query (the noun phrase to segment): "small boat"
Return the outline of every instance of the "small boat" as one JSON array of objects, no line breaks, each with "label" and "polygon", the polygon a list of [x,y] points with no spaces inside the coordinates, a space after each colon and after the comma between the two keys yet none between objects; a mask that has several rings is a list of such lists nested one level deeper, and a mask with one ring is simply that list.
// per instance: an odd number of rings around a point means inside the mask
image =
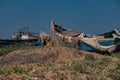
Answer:
[{"label": "small boat", "polygon": [[29,28],[27,27],[22,29],[21,30],[20,28],[18,32],[14,32],[12,35],[12,38],[10,39],[0,39],[0,45],[9,45],[23,42],[24,43],[29,44],[33,44],[34,43],[35,45],[40,38],[38,33],[33,33],[29,32]]},{"label": "small boat", "polygon": [[21,30],[20,28],[18,32],[14,32],[12,35],[12,39],[23,40],[35,39],[39,39],[39,35],[40,34],[36,33],[29,32],[29,28],[27,27],[22,29]]}]

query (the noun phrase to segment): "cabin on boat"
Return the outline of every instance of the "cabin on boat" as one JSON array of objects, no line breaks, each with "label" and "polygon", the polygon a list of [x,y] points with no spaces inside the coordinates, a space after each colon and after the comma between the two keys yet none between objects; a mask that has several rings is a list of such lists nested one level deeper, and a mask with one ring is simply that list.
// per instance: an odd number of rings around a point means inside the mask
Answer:
[{"label": "cabin on boat", "polygon": [[37,33],[33,33],[29,32],[29,28],[27,27],[22,29],[21,28],[18,32],[14,32],[12,35],[12,39],[27,40],[30,39],[39,39],[39,34]]}]

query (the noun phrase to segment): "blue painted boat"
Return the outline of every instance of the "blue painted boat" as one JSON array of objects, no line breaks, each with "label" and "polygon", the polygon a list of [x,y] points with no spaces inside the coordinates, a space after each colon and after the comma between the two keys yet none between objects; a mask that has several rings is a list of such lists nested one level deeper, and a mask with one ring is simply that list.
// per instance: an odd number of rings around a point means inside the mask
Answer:
[{"label": "blue painted boat", "polygon": [[[97,49],[95,49],[83,42],[81,42],[79,43],[80,49],[85,50],[91,51],[95,51]],[[98,41],[99,44],[103,46],[109,46],[114,44],[114,40],[110,40],[108,41]]]}]

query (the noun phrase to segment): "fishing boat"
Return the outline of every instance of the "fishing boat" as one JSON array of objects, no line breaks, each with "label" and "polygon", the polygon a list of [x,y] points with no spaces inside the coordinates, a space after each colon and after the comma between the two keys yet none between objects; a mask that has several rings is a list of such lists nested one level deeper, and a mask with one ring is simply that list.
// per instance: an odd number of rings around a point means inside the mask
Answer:
[{"label": "fishing boat", "polygon": [[0,39],[0,45],[8,45],[24,42],[22,43],[31,44],[36,43],[40,38],[38,33],[33,33],[29,32],[29,28],[27,27],[22,29],[21,30],[20,28],[18,32],[13,32],[12,37],[11,39]]},{"label": "fishing boat", "polygon": [[[116,48],[120,45],[120,41],[119,41],[116,43],[114,43],[115,38],[114,40],[113,38],[113,41],[104,41],[100,40],[102,41],[96,40],[98,39],[94,36],[88,37],[84,35],[86,34],[78,32],[77,32],[73,30],[67,29],[63,27],[60,25],[58,25],[53,22],[51,22],[51,32],[50,37],[52,38],[50,38],[52,42],[52,44],[56,44],[56,42],[62,44],[64,44],[69,43],[73,45],[73,47],[75,46],[79,46],[81,50],[82,49],[85,49],[82,47],[86,46],[91,48],[91,50],[104,52],[108,52],[110,53],[116,50]],[[57,40],[59,41],[56,41]]]},{"label": "fishing boat", "polygon": [[39,34],[38,33],[34,33],[30,32],[28,27],[20,29],[19,30],[18,32],[13,32],[12,37],[12,39],[21,40],[25,40],[34,39],[38,39],[39,38]]}]

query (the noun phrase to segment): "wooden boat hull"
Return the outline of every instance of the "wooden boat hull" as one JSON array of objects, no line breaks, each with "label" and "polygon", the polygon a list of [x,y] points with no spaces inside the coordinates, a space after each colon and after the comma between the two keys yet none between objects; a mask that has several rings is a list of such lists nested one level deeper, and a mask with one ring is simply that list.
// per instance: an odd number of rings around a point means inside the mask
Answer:
[{"label": "wooden boat hull", "polygon": [[[94,51],[97,50],[83,42],[79,42],[81,43],[79,45],[81,49],[90,51]],[[100,45],[105,46],[109,46],[114,44],[114,40],[110,40],[108,41],[98,41]]]}]

